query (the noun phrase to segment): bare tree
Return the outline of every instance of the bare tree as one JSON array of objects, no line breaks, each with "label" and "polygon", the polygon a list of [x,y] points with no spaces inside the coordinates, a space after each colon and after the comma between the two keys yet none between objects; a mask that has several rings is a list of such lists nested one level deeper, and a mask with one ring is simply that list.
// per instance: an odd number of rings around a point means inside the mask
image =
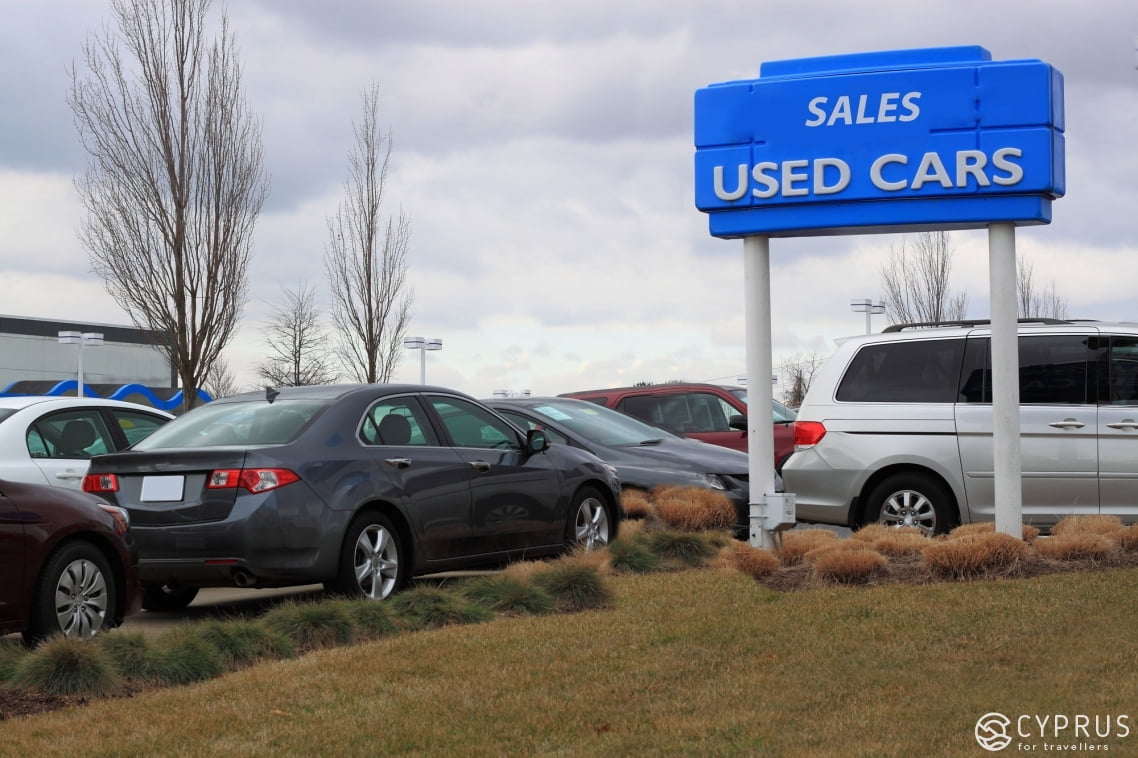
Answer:
[{"label": "bare tree", "polygon": [[406,283],[410,222],[402,211],[395,217],[382,218],[381,212],[392,145],[390,135],[384,135],[378,127],[378,87],[374,84],[362,94],[363,122],[353,124],[355,146],[349,154],[349,177],[345,184],[345,199],[340,203],[335,216],[328,220],[329,238],[324,258],[332,299],[331,316],[340,338],[337,347],[343,367],[358,381],[370,383],[389,381],[399,362],[414,295]]},{"label": "bare tree", "polygon": [[785,379],[785,388],[783,392],[783,403],[792,408],[798,408],[803,401],[809,388],[816,370],[820,367],[824,359],[816,351],[809,354],[797,354],[783,361],[780,368],[780,373]]},{"label": "bare tree", "polygon": [[118,33],[107,27],[83,46],[86,76],[73,67],[68,101],[89,160],[86,176],[76,183],[87,214],[79,232],[95,273],[102,278],[105,288],[136,325],[169,335],[162,347],[168,354],[186,396],[186,408],[192,407],[205,373],[235,333],[247,296],[247,272],[253,229],[268,189],[263,173],[260,123],[250,112],[241,88],[241,70],[225,14],[213,42],[206,42],[205,22],[212,0],[110,0]]},{"label": "bare tree", "polygon": [[950,292],[949,283],[953,254],[947,231],[918,233],[911,245],[907,240],[898,248],[891,248],[890,262],[881,269],[884,301],[889,319],[892,323],[939,322],[965,318],[967,294]]},{"label": "bare tree", "polygon": [[321,311],[315,300],[314,288],[302,283],[297,291],[283,288],[283,303],[275,308],[265,328],[264,334],[270,350],[269,358],[257,366],[257,375],[273,386],[304,386],[334,383],[338,377],[333,367],[327,345],[327,337],[321,325]]},{"label": "bare tree", "polygon": [[1034,281],[1034,265],[1029,261],[1019,259],[1017,271],[1017,297],[1018,315],[1022,318],[1045,318],[1064,319],[1068,318],[1068,310],[1066,302],[1056,293],[1054,280],[1042,292],[1036,288]]},{"label": "bare tree", "polygon": [[224,357],[218,356],[213,363],[206,371],[202,383],[202,388],[214,399],[232,396],[240,392],[235,379]]}]

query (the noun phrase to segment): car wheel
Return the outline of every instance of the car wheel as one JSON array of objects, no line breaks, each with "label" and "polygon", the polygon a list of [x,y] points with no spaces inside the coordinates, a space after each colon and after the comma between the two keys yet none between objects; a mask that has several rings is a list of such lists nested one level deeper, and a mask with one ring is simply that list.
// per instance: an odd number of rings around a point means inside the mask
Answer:
[{"label": "car wheel", "polygon": [[199,591],[198,587],[173,587],[169,585],[148,585],[143,587],[143,597],[142,606],[145,610],[155,612],[168,612],[184,610],[195,599]]},{"label": "car wheel", "polygon": [[78,639],[87,639],[114,624],[117,599],[113,573],[105,556],[91,542],[79,541],[65,544],[49,558],[37,583],[28,628],[24,634],[25,641],[33,643],[55,634]]},{"label": "car wheel", "polygon": [[875,487],[867,499],[866,522],[875,522],[894,527],[908,526],[917,528],[929,536],[948,532],[956,523],[955,506],[952,496],[943,484],[925,475],[906,473],[888,477]]},{"label": "car wheel", "polygon": [[347,531],[341,554],[338,576],[328,587],[331,591],[352,597],[365,597],[371,599],[385,599],[402,587],[405,580],[405,556],[398,531],[387,517],[377,513],[367,513],[359,516],[352,522]]},{"label": "car wheel", "polygon": [[600,493],[595,489],[587,487],[580,490],[574,497],[566,530],[566,544],[570,547],[580,546],[587,550],[599,549],[607,546],[615,535],[614,522],[610,507]]}]

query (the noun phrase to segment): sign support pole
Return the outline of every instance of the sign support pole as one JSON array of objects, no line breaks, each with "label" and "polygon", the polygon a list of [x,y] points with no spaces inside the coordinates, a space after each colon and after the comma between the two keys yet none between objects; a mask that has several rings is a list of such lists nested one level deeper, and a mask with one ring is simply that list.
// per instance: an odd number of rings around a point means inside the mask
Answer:
[{"label": "sign support pole", "polygon": [[772,535],[765,527],[768,504],[766,496],[775,492],[774,447],[771,423],[773,388],[769,379],[772,375],[770,260],[770,238],[766,235],[744,236],[745,335],[746,343],[746,366],[748,381],[748,429],[750,512],[750,544],[755,547],[769,549],[774,547]]},{"label": "sign support pole", "polygon": [[1022,454],[1020,440],[1020,410],[1017,311],[1016,307],[1017,277],[1014,223],[997,223],[989,226],[989,254],[991,321],[991,349],[993,400],[994,505],[996,530],[1022,540]]}]

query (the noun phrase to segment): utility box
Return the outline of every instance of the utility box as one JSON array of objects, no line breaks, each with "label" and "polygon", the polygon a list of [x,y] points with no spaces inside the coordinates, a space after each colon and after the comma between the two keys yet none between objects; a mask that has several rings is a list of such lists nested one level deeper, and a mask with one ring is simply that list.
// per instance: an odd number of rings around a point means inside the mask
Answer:
[{"label": "utility box", "polygon": [[772,532],[779,531],[793,527],[796,523],[796,499],[794,493],[769,493],[764,495],[766,506],[763,528]]},{"label": "utility box", "polygon": [[768,493],[763,496],[763,503],[751,503],[749,512],[750,520],[750,539],[752,545],[762,545],[764,541],[759,532],[776,532],[793,527],[796,523],[796,499],[794,493]]}]

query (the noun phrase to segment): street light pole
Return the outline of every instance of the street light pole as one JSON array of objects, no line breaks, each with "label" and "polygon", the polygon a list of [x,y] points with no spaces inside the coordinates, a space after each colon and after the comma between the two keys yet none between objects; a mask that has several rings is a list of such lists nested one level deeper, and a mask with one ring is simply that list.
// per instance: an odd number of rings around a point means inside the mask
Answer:
[{"label": "street light pole", "polygon": [[872,330],[871,325],[871,315],[885,313],[885,305],[881,303],[874,304],[870,299],[857,299],[851,301],[851,309],[856,312],[864,312],[866,321],[865,330],[866,335],[871,334]]},{"label": "street light pole", "polygon": [[416,349],[420,351],[420,384],[425,384],[425,353],[429,350],[442,350],[442,340],[433,338],[427,339],[420,337],[413,337],[404,339],[404,346],[408,349]]},{"label": "street light pole", "polygon": [[77,377],[77,397],[84,397],[84,390],[83,349],[85,344],[96,345],[102,345],[104,341],[104,333],[70,331],[58,331],[58,341],[63,344],[78,344]]}]

